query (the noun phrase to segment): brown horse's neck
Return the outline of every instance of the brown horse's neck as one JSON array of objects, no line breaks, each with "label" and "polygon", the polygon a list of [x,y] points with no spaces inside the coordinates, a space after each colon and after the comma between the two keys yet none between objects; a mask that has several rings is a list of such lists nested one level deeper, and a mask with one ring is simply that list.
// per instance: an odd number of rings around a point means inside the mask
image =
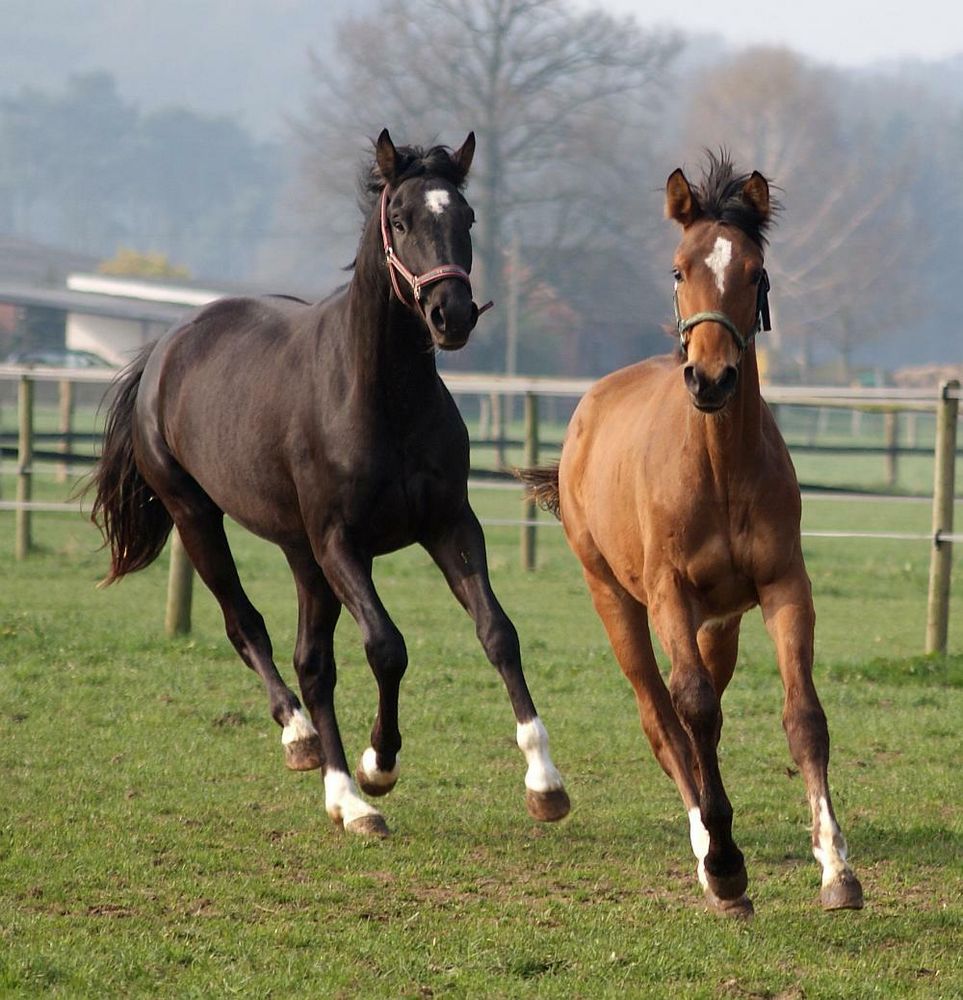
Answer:
[{"label": "brown horse's neck", "polygon": [[738,474],[744,457],[751,462],[762,432],[762,402],[755,346],[754,342],[749,345],[740,363],[739,380],[733,397],[722,414],[716,416],[700,417],[698,422],[702,426],[709,457],[719,476],[728,479],[733,473]]},{"label": "brown horse's neck", "polygon": [[740,367],[740,376],[736,394],[733,404],[739,407],[744,440],[755,442],[761,432],[761,411],[762,405],[760,383],[755,342],[751,341],[744,355]]}]

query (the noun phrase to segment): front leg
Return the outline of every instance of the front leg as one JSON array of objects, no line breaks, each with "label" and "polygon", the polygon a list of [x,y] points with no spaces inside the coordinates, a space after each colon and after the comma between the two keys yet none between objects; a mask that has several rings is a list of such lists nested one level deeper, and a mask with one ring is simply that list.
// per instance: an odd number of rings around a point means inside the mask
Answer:
[{"label": "front leg", "polygon": [[769,586],[759,589],[760,604],[767,628],[775,643],[779,668],[785,691],[783,722],[791,754],[805,780],[812,816],[812,850],[822,869],[821,903],[825,909],[858,909],[864,905],[861,885],[847,863],[847,844],[834,815],[828,783],[829,737],[827,722],[812,680],[814,615],[809,578],[800,564],[793,573]]},{"label": "front leg", "polygon": [[[367,658],[378,684],[379,704],[369,746],[364,752],[354,776],[363,791],[370,795],[384,795],[393,788],[399,773],[397,758],[402,743],[398,721],[399,687],[407,666],[407,653],[403,637],[389,616],[374,587],[371,572],[372,560],[360,551],[342,528],[330,533],[319,548],[318,561],[325,578],[338,601],[348,609],[359,625]],[[342,811],[341,800],[348,801],[353,809],[357,807],[358,798],[355,784],[340,764],[332,773],[329,767],[325,772],[325,785],[329,801],[329,811],[336,819]],[[387,830],[379,813],[368,805],[358,825],[358,832],[383,835]]]},{"label": "front leg", "polygon": [[[717,753],[722,724],[721,700],[713,676],[703,659],[697,637],[698,632],[693,610],[693,599],[678,576],[668,574],[651,590],[650,619],[671,664],[668,687],[673,707],[689,741],[699,785],[698,814],[690,819],[693,846],[700,859],[699,876],[711,907],[721,912],[744,916],[752,913],[752,906],[746,893],[748,883],[743,854],[735,843],[732,832],[733,811],[723,783]],[[722,688],[728,668],[727,662],[721,657],[713,664]],[[708,651],[712,646],[703,640]]]},{"label": "front leg", "polygon": [[523,673],[517,632],[494,595],[490,583],[483,532],[474,513],[466,502],[459,518],[423,544],[444,574],[453,593],[475,622],[477,635],[489,660],[498,671],[506,686],[517,724],[516,740],[527,761],[526,786],[526,805],[533,818],[543,821],[561,820],[570,811],[570,802],[559,773],[550,756],[546,729],[538,716]]}]

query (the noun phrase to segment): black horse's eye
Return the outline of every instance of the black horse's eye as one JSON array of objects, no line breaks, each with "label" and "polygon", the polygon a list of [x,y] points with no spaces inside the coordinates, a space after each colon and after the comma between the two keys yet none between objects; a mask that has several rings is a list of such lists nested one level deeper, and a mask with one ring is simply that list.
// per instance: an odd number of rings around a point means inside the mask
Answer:
[{"label": "black horse's eye", "polygon": [[476,220],[475,214],[473,210],[469,210],[469,219],[468,224],[470,228],[475,224]]},{"label": "black horse's eye", "polygon": [[392,220],[392,225],[395,230],[400,233],[404,233],[405,229],[404,223],[400,219],[396,219]]}]

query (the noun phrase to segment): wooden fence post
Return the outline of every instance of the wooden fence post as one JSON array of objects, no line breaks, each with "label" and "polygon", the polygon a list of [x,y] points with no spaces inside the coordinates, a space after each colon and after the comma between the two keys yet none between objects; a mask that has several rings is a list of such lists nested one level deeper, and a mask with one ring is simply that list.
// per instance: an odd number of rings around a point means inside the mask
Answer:
[{"label": "wooden fence post", "polygon": [[194,569],[176,529],[171,534],[170,561],[165,626],[166,634],[171,637],[188,633],[191,628],[191,611]]},{"label": "wooden fence post", "polygon": [[[73,424],[75,405],[75,392],[74,383],[69,380],[62,380],[59,384],[59,427],[62,437],[59,451],[69,455],[72,446]],[[72,470],[69,460],[65,460],[57,464],[56,481],[62,483],[67,481]]]},{"label": "wooden fence post", "polygon": [[491,402],[489,396],[481,395],[479,401],[478,434],[480,439],[491,439],[492,434],[491,429]]},{"label": "wooden fence post", "polygon": [[[33,427],[34,407],[34,380],[28,376],[22,375],[19,382],[18,405],[19,434],[16,500],[19,505],[31,502],[32,494]],[[31,527],[31,511],[18,506],[15,517],[15,559],[20,560],[26,559],[32,546]]]},{"label": "wooden fence post", "polygon": [[491,395],[491,421],[492,437],[495,442],[495,466],[498,471],[504,470],[506,464],[505,459],[505,447],[504,443],[505,433],[505,419],[504,398],[498,393],[494,391]]},{"label": "wooden fence post", "polygon": [[[524,463],[527,468],[534,468],[539,462],[539,398],[531,392],[525,394],[524,407],[525,429],[525,454]],[[536,527],[532,524],[523,524],[521,531],[521,558],[523,569],[530,571],[536,569]],[[534,521],[537,517],[537,507],[534,501],[526,498],[523,502],[523,521]]]},{"label": "wooden fence post", "polygon": [[886,458],[885,465],[887,485],[892,488],[896,486],[898,479],[898,446],[899,430],[898,413],[893,410],[887,410],[884,414],[884,436],[886,451]]},{"label": "wooden fence post", "polygon": [[927,654],[947,652],[950,582],[952,562],[952,542],[940,537],[953,532],[956,442],[959,400],[951,394],[961,388],[958,379],[941,384],[937,415],[932,528],[934,541],[931,553],[925,650]]}]

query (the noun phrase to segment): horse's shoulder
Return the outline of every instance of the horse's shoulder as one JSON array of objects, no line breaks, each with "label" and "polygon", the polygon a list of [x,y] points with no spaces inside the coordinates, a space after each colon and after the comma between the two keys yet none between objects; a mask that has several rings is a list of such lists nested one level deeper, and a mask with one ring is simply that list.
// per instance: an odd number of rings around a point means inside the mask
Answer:
[{"label": "horse's shoulder", "polygon": [[664,377],[673,369],[679,366],[677,362],[672,356],[657,356],[647,358],[612,372],[599,379],[589,390],[588,397],[598,399],[644,389],[647,385]]}]

